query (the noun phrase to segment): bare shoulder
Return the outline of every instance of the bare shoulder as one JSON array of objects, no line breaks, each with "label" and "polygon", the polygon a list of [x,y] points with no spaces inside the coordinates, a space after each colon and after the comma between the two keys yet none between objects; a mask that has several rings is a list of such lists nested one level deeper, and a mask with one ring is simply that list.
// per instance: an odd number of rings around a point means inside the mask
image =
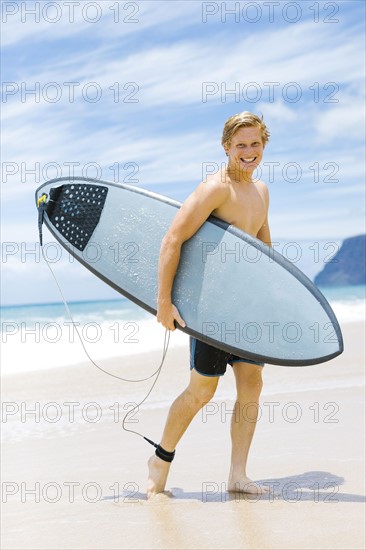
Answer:
[{"label": "bare shoulder", "polygon": [[226,183],[222,181],[218,176],[214,174],[202,181],[184,202],[178,211],[168,232],[168,236],[177,243],[181,243],[190,238],[206,220],[215,209],[219,208],[226,199],[228,195],[229,191]]},{"label": "bare shoulder", "polygon": [[266,183],[261,180],[257,179],[256,181],[255,179],[255,183],[260,191],[261,190],[262,190],[268,193],[268,187]]},{"label": "bare shoulder", "polygon": [[229,193],[229,186],[227,182],[220,172],[217,172],[206,177],[196,189],[200,188],[209,194],[218,194],[224,196]]},{"label": "bare shoulder", "polygon": [[200,183],[186,200],[183,206],[185,207],[190,206],[191,208],[202,208],[204,205],[204,210],[210,213],[221,205],[226,200],[229,195],[229,187],[226,181],[223,181],[219,174],[213,174],[208,176]]}]

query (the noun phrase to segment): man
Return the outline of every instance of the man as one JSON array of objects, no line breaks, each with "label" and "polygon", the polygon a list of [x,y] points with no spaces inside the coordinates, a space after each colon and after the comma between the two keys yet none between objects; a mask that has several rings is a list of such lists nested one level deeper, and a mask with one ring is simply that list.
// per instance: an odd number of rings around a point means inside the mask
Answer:
[{"label": "man", "polygon": [[[175,330],[175,321],[184,327],[185,323],[171,299],[173,281],[179,264],[181,248],[184,242],[193,236],[211,214],[241,229],[271,246],[271,240],[268,219],[269,193],[265,183],[253,178],[253,173],[261,162],[264,148],[269,138],[269,133],[262,119],[247,111],[228,118],[224,126],[222,144],[228,158],[227,166],[203,181],[187,199],[179,210],[162,242],[158,270],[158,304],[157,319],[166,329]],[[246,475],[246,466],[249,450],[256,424],[256,418],[245,419],[240,413],[248,403],[256,403],[258,408],[258,401],[262,386],[261,374],[263,363],[231,355],[190,337],[191,375],[189,385],[171,406],[161,441],[154,455],[149,459],[148,498],[164,490],[170,466],[176,446],[195,415],[214,395],[219,379],[225,372],[227,363],[231,364],[235,375],[237,391],[237,398],[231,424],[232,449],[228,491],[262,493],[268,490],[251,481]]]}]

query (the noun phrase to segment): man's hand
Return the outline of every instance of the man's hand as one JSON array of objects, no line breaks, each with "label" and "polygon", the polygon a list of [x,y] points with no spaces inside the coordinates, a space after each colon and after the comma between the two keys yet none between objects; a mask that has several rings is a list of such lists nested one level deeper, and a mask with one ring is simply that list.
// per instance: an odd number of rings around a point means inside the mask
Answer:
[{"label": "man's hand", "polygon": [[181,317],[178,310],[174,304],[170,303],[164,304],[159,304],[157,314],[157,321],[159,322],[167,329],[174,331],[176,327],[175,328],[174,322],[176,319],[180,326],[185,327],[186,325],[184,321]]}]

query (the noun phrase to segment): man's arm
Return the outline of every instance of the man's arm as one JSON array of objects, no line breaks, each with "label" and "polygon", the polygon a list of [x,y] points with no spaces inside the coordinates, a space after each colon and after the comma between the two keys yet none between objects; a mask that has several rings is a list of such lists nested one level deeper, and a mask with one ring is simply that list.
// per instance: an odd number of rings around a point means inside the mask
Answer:
[{"label": "man's arm", "polygon": [[196,233],[196,232],[207,219],[213,211],[223,203],[228,194],[228,189],[222,181],[211,178],[202,182],[190,196],[186,200],[178,211],[167,234],[163,238],[160,251],[158,270],[158,303],[157,320],[162,323],[164,327],[171,330],[175,330],[174,320],[177,320],[181,326],[185,326],[184,320],[180,316],[176,307],[172,304],[171,297],[172,288],[174,279],[179,263],[182,244]]},{"label": "man's arm", "polygon": [[269,192],[267,186],[263,183],[264,187],[265,194],[266,208],[266,217],[264,222],[257,234],[257,238],[269,246],[272,247],[270,231],[268,220],[269,200]]},{"label": "man's arm", "polygon": [[271,239],[270,230],[268,222],[268,216],[267,216],[265,221],[261,228],[257,234],[257,238],[259,239],[266,244],[271,247],[272,246]]}]

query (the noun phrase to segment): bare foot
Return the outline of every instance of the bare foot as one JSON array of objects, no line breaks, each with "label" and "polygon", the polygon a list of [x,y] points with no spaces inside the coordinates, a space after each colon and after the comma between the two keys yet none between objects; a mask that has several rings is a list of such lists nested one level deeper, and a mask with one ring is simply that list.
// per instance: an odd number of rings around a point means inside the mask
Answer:
[{"label": "bare foot", "polygon": [[164,491],[166,482],[170,467],[170,463],[162,460],[154,454],[149,458],[148,463],[149,473],[148,477],[147,492],[147,499],[148,499]]},{"label": "bare foot", "polygon": [[252,481],[249,477],[244,476],[236,477],[230,477],[228,484],[228,492],[245,493],[257,495],[263,494],[267,494],[271,491],[268,487],[260,485],[256,482]]}]

